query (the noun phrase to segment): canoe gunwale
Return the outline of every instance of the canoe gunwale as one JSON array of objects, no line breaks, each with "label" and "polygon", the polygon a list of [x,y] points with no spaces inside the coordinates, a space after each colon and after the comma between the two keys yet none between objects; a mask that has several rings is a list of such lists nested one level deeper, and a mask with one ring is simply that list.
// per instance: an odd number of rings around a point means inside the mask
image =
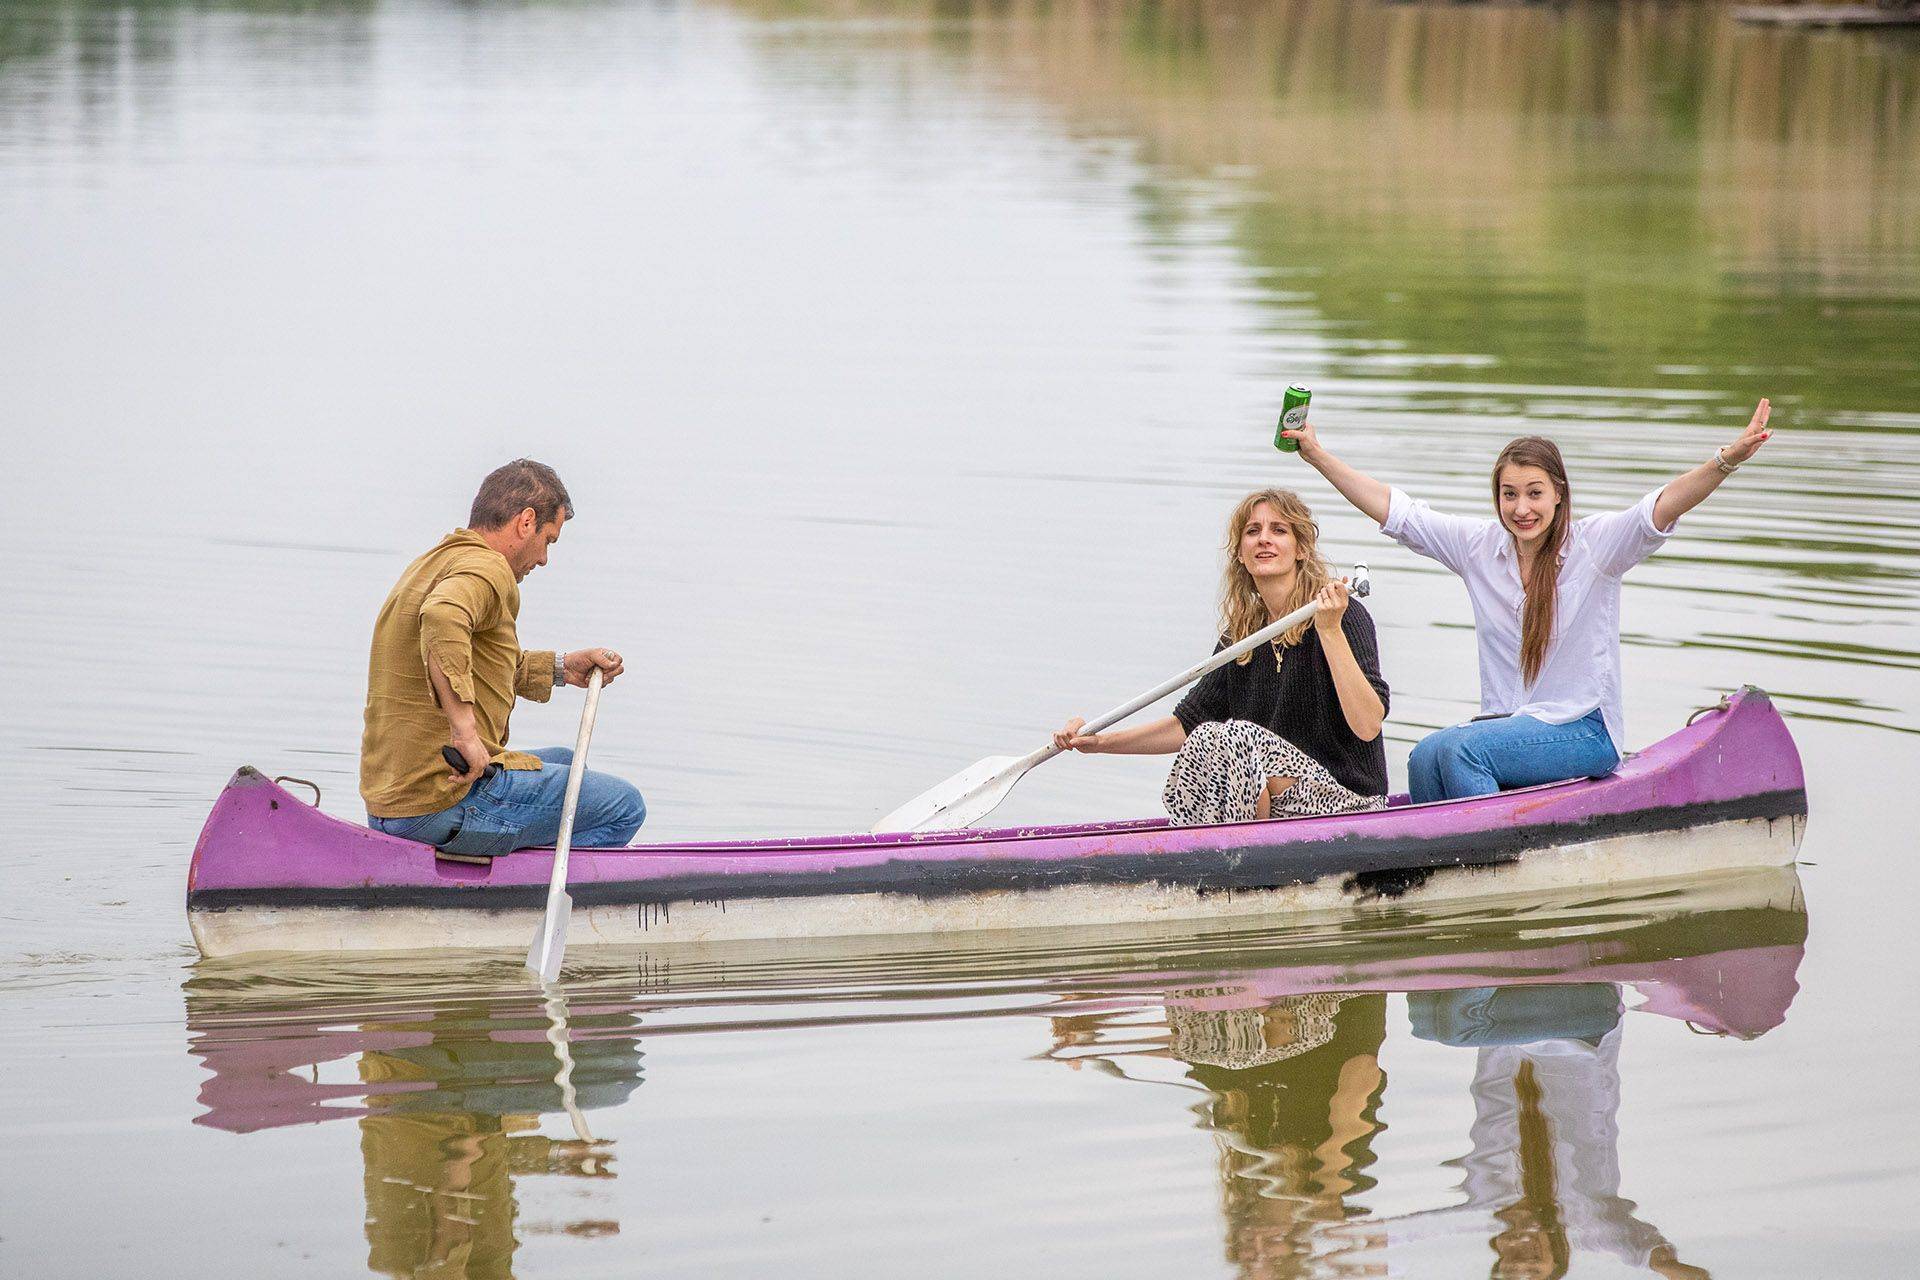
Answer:
[{"label": "canoe gunwale", "polygon": [[[1086,885],[1166,884],[1226,893],[1311,883],[1332,875],[1344,875],[1350,888],[1388,899],[1438,869],[1508,863],[1533,850],[1620,836],[1664,833],[1729,821],[1803,818],[1808,810],[1804,787],[1724,800],[1590,816],[1577,820],[1416,837],[1377,837],[1357,833],[1322,841],[1197,850],[1110,854],[1067,862],[1006,858],[890,862],[847,870],[696,875],[577,883],[569,890],[578,906],[637,906],[876,893],[929,898]],[[189,908],[210,911],[247,907],[522,909],[541,905],[546,889],[537,885],[440,885],[432,886],[271,886],[191,891]]]}]

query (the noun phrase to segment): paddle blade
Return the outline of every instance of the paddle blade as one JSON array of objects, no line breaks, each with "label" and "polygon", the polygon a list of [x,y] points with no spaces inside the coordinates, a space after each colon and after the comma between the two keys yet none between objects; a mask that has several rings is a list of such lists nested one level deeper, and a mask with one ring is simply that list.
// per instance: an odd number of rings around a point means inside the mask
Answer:
[{"label": "paddle blade", "polygon": [[890,812],[870,829],[875,833],[951,830],[969,827],[992,811],[1032,765],[1031,757],[1002,756],[984,759],[917,796]]},{"label": "paddle blade", "polygon": [[525,966],[536,975],[543,984],[551,983],[557,979],[565,952],[567,924],[572,910],[571,896],[562,890],[556,900],[550,897],[544,921],[528,952]]}]

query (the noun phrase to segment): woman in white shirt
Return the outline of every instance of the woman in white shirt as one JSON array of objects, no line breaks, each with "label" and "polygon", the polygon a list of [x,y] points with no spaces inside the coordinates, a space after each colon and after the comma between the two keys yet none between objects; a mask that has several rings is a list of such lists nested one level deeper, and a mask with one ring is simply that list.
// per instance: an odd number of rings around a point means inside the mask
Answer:
[{"label": "woman in white shirt", "polygon": [[1432,734],[1416,746],[1408,765],[1413,802],[1487,794],[1503,789],[1608,773],[1618,764],[1624,743],[1619,648],[1619,595],[1622,575],[1662,545],[1679,517],[1697,505],[1768,440],[1769,402],[1763,398],[1740,438],[1626,510],[1572,519],[1570,488],[1558,448],[1543,437],[1523,437],[1508,444],[1494,463],[1492,489],[1497,520],[1446,515],[1340,461],[1320,443],[1311,421],[1284,434],[1299,441],[1300,455],[1389,536],[1446,566],[1465,581],[1475,614],[1482,717]]}]

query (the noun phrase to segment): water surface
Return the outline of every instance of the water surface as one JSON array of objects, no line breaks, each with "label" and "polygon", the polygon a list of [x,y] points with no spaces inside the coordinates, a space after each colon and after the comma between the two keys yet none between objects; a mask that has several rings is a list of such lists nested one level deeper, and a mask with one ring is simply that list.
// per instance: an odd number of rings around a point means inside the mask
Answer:
[{"label": "water surface", "polygon": [[[1909,39],[1743,29],[1716,6],[1443,7],[1357,4],[0,3],[0,361],[15,542],[0,621],[0,782],[13,805],[1,852],[1,1270],[23,1274],[664,1273],[1196,1274],[1476,1276],[1530,1251],[1585,1275],[1685,1264],[1722,1276],[1898,1275],[1910,1255],[1920,1124],[1904,904],[1916,887],[1904,797],[1920,755],[1915,617],[1920,548],[1920,45]],[[594,757],[642,785],[654,838],[849,831],[978,756],[1026,749],[1061,717],[1110,705],[1205,651],[1223,517],[1247,488],[1292,483],[1315,504],[1332,554],[1373,562],[1396,782],[1412,742],[1476,704],[1468,609],[1457,583],[1387,543],[1269,438],[1281,388],[1311,384],[1323,434],[1353,461],[1442,505],[1476,510],[1500,442],[1536,430],[1563,444],[1582,511],[1628,503],[1734,435],[1760,394],[1775,400],[1777,438],[1627,582],[1628,736],[1644,744],[1741,682],[1773,693],[1806,757],[1813,814],[1798,879],[1751,902],[1532,902],[1444,921],[1293,922],[1251,937],[976,941],[878,960],[794,953],[663,973],[647,956],[581,961],[567,996],[584,1143],[548,1074],[550,1016],[493,957],[389,967],[196,967],[180,907],[188,854],[212,796],[239,763],[317,780],[329,811],[351,819],[367,628],[399,567],[461,518],[480,474],[526,452],[567,476],[580,516],[524,593],[528,644],[616,644],[631,668],[603,703]],[[1532,956],[1530,930],[1639,936],[1645,964],[1795,947],[1790,999],[1743,962],[1724,984],[1780,1016],[1709,1036],[1594,958]],[[1000,813],[1013,822],[1151,813],[1161,765],[1075,758],[1034,773]],[[1424,979],[1499,952],[1466,988],[1564,987],[1558,1006],[1505,995],[1440,1007]],[[1233,975],[1341,965],[1350,948],[1392,981],[1259,987]],[[570,741],[577,701],[520,712],[517,741]],[[1619,1175],[1553,1182],[1555,1133]],[[1514,1044],[1449,1043],[1449,1016],[1507,1025]],[[1175,993],[1238,983],[1264,1002],[1208,1010]],[[1575,1074],[1515,1046],[1575,1041]],[[1759,912],[1760,934],[1723,937],[1726,910]]]}]

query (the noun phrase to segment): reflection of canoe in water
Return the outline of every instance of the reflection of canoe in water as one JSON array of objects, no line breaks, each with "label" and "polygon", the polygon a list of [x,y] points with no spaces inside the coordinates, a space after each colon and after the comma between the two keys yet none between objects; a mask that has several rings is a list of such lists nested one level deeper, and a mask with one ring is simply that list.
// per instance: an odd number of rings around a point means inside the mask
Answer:
[{"label": "reflection of canoe in water", "polygon": [[[604,1181],[634,1167],[627,1133],[656,1134],[650,1090],[742,1060],[814,1061],[836,1028],[853,1031],[837,1048],[910,1090],[916,1069],[938,1086],[958,1041],[1073,1063],[1092,1057],[1111,1075],[1150,1058],[1145,1077],[1165,1082],[1169,1053],[1210,1093],[1177,1097],[1183,1122],[1195,1105],[1219,1142],[1229,1250],[1345,1221],[1344,1198],[1370,1185],[1389,1001],[1402,1000],[1414,1035],[1458,1046],[1593,1035],[1620,1022],[1622,1004],[1746,1037],[1778,1024],[1792,998],[1807,922],[1793,868],[1768,868],[1660,881],[1631,896],[1567,889],[1442,906],[1220,928],[1212,923],[731,944],[709,948],[581,950],[570,967],[565,1025],[578,1101],[601,1142],[557,1140],[563,1110],[549,1003],[526,982],[518,954],[256,955],[198,962],[184,985],[188,1050],[201,1064],[197,1124],[236,1134],[352,1119],[362,1157],[369,1267],[385,1275],[444,1274],[449,1254],[468,1261],[463,1275],[512,1275],[514,1250],[533,1232],[599,1235],[621,1231],[621,1202]],[[638,1153],[655,1174],[678,1153],[653,1141]],[[338,1133],[314,1149],[341,1153],[351,1133]],[[958,1021],[994,1021],[970,1038]],[[748,1032],[732,1052],[711,1042]]]},{"label": "reflection of canoe in water", "polygon": [[[1236,1021],[1287,1001],[1406,994],[1416,1022],[1450,1010],[1449,997],[1497,988],[1509,1002],[1577,984],[1618,984],[1634,1008],[1744,1038],[1777,1026],[1794,996],[1808,917],[1791,867],[1665,881],[1636,897],[1609,897],[1565,889],[1425,912],[1391,910],[1366,923],[1345,919],[1274,928],[1141,927],[902,939],[882,951],[871,939],[829,938],[800,947],[748,942],[650,967],[646,951],[585,951],[569,969],[571,1047],[583,1110],[620,1105],[641,1081],[642,1043],[652,1038],[966,1018],[1096,1019],[1164,1006],[1170,1023],[1215,1023],[1214,1038],[1231,1037]],[[562,1108],[540,992],[528,989],[515,960],[431,957],[366,957],[254,957],[200,962],[185,986],[189,1049],[205,1066],[199,1123],[236,1132],[382,1113],[552,1114]],[[1498,1020],[1482,998],[1471,1010],[1479,1023]]]},{"label": "reflection of canoe in water", "polygon": [[[556,1056],[537,991],[382,1001],[364,991],[358,999],[271,1001],[228,1000],[197,992],[189,983],[190,1046],[213,1072],[200,1093],[208,1112],[196,1122],[239,1132],[380,1113],[438,1112],[494,1115],[559,1113],[564,1110],[563,1090],[556,1080]],[[573,1009],[567,1030],[575,1105],[592,1110],[622,1104],[642,1080],[636,1016],[628,1009],[595,1005]]]},{"label": "reflection of canoe in water", "polygon": [[[573,852],[570,887],[576,910],[568,943],[656,944],[916,933],[1219,918],[1400,900],[1409,904],[1573,884],[1598,887],[1653,877],[1791,863],[1802,835],[1807,804],[1798,752],[1766,694],[1752,688],[1629,760],[1613,775],[1465,800],[1324,817],[1177,829],[1157,820],[993,830],[654,845]],[[479,866],[438,859],[431,848],[323,815],[249,768],[239,771],[221,795],[201,834],[189,876],[188,911],[200,950],[213,956],[255,951],[524,946],[542,911],[552,852],[528,849]]]}]

